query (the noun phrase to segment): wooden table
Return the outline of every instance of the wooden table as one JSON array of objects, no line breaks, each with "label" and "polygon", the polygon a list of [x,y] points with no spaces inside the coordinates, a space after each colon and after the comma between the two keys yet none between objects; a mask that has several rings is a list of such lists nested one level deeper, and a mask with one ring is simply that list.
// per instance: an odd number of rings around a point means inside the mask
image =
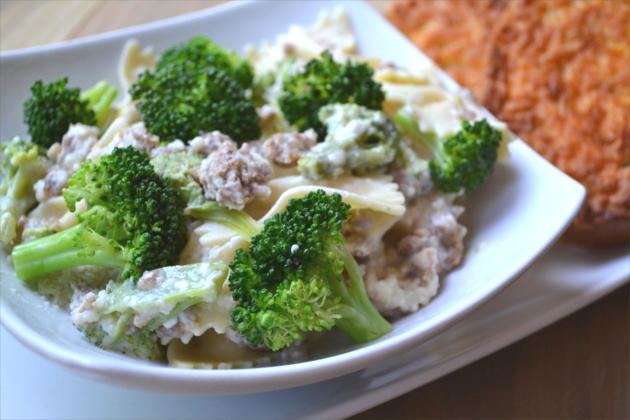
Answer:
[{"label": "wooden table", "polygon": [[[573,419],[581,418],[630,419],[629,339],[629,289],[627,285],[576,313],[506,348],[431,383],[358,415],[353,418],[407,419],[434,418],[540,418]],[[210,7],[222,1],[109,1],[105,0],[93,1],[4,1],[0,1],[0,50],[6,50],[46,44],[85,36],[161,19]],[[384,10],[386,1],[370,1],[379,10]]]}]

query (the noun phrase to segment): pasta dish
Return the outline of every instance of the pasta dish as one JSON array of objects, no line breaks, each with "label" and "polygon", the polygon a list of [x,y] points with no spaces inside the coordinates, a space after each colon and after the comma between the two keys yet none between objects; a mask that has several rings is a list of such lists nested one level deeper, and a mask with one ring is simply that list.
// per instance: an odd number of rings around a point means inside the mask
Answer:
[{"label": "pasta dish", "polygon": [[293,25],[274,40],[246,46],[241,56],[200,35],[159,54],[136,40],[129,40],[120,55],[118,81],[102,81],[80,93],[67,78],[47,84],[37,80],[23,109],[31,138],[16,137],[2,144],[2,199],[1,241],[22,281],[55,304],[68,309],[69,320],[86,339],[103,349],[183,368],[245,368],[297,362],[333,328],[357,343],[366,343],[387,335],[396,319],[420,310],[439,292],[441,279],[460,264],[465,254],[464,196],[479,188],[506,154],[511,136],[505,124],[486,114],[465,92],[450,92],[436,66],[421,63],[412,69],[361,54],[348,16],[342,8],[323,12],[310,26]]}]

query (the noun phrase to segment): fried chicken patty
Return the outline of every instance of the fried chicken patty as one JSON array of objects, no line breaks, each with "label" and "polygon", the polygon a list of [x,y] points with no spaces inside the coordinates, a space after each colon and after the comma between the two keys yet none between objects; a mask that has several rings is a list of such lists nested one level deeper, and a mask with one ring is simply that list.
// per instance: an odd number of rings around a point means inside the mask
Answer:
[{"label": "fried chicken patty", "polygon": [[403,1],[392,3],[385,15],[424,52],[461,84],[469,89],[479,101],[541,155],[587,188],[586,202],[566,235],[567,240],[589,244],[610,244],[627,242],[630,237],[630,49],[630,2],[602,0],[580,1],[498,1]]}]

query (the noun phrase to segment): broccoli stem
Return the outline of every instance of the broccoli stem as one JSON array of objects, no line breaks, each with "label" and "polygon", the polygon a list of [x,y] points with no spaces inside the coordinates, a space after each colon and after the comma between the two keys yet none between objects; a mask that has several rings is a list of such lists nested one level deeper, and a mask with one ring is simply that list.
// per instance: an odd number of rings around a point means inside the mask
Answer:
[{"label": "broccoli stem", "polygon": [[97,83],[91,88],[81,93],[81,98],[88,100],[89,105],[92,109],[94,111],[98,127],[102,128],[108,119],[111,108],[109,108],[119,93],[116,88],[108,82],[103,80]]},{"label": "broccoli stem", "polygon": [[[12,254],[13,262],[18,279],[26,280],[60,270],[83,265],[92,265],[123,270],[127,262],[120,248],[113,245],[105,238],[91,231],[86,231],[84,226],[78,225],[66,230],[32,241],[21,244],[14,248]],[[77,235],[79,235],[81,243],[91,243],[90,250],[77,245]]]},{"label": "broccoli stem", "polygon": [[434,157],[441,159],[443,159],[442,147],[438,137],[433,133],[425,133],[420,130],[416,121],[402,108],[394,115],[394,120],[405,133],[414,141],[418,141],[425,146],[430,149]]},{"label": "broccoli stem", "polygon": [[349,286],[334,281],[330,283],[333,294],[341,298],[339,313],[342,317],[336,320],[335,325],[357,343],[365,343],[379,338],[393,329],[392,325],[386,320],[382,316],[369,300],[358,264],[346,247],[342,245],[338,251],[349,279]]},{"label": "broccoli stem", "polygon": [[188,215],[203,220],[216,222],[232,230],[244,238],[250,240],[262,230],[263,226],[244,211],[226,208],[215,202],[207,202],[202,205],[187,207],[184,212]]},{"label": "broccoli stem", "polygon": [[185,309],[203,301],[203,296],[193,296],[188,298],[183,299],[176,303],[174,308],[168,313],[158,316],[152,320],[147,324],[147,328],[152,331],[156,329],[166,322],[166,321],[175,317]]},{"label": "broccoli stem", "polygon": [[419,157],[408,142],[404,141],[400,141],[398,145],[397,153],[397,157],[403,166],[409,174],[419,177],[423,173],[429,170],[429,161],[426,160]]},{"label": "broccoli stem", "polygon": [[133,311],[130,310],[126,312],[121,314],[111,335],[106,341],[105,344],[109,346],[112,345],[121,339],[124,335],[126,326],[131,318],[134,314]]}]

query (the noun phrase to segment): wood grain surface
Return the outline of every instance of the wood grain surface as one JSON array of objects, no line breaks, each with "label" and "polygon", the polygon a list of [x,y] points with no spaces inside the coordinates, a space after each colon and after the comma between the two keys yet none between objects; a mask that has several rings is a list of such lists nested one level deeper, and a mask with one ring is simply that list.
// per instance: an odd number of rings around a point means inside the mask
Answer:
[{"label": "wood grain surface", "polygon": [[[357,419],[560,419],[630,419],[630,355],[629,286],[625,285],[591,305],[540,331],[510,346],[431,383],[353,417]],[[63,1],[4,1],[0,2],[0,49],[4,51],[72,39],[192,12],[218,4],[223,1],[167,1],[163,0],[125,1],[102,0],[94,1],[67,0]],[[370,1],[381,12],[388,2]]]}]

